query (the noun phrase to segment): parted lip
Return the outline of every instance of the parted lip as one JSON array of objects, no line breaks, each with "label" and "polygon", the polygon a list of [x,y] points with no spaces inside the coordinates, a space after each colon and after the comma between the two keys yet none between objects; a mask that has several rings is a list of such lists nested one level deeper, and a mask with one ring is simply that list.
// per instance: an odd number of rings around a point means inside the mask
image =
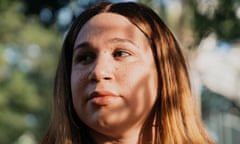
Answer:
[{"label": "parted lip", "polygon": [[99,90],[91,92],[87,100],[94,99],[92,98],[99,97],[112,96],[114,96],[112,97],[117,96],[117,94],[113,92],[105,90]]}]

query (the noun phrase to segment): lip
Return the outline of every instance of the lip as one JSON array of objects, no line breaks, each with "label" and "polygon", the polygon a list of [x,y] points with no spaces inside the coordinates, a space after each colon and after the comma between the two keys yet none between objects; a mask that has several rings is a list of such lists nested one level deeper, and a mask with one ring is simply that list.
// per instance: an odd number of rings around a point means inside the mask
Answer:
[{"label": "lip", "polygon": [[116,93],[109,91],[102,90],[100,91],[95,91],[91,93],[90,94],[88,99],[86,100],[96,105],[98,105],[102,106],[107,105],[114,102],[115,100],[119,98],[119,97]]}]

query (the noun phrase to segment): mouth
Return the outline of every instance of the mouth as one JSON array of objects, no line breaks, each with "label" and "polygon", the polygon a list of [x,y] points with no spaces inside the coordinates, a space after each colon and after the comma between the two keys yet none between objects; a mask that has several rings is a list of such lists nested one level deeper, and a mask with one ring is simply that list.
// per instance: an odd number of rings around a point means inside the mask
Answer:
[{"label": "mouth", "polygon": [[109,91],[101,90],[103,91],[96,91],[92,92],[87,100],[88,101],[93,104],[97,105],[102,106],[108,105],[113,103],[120,98],[116,93]]}]

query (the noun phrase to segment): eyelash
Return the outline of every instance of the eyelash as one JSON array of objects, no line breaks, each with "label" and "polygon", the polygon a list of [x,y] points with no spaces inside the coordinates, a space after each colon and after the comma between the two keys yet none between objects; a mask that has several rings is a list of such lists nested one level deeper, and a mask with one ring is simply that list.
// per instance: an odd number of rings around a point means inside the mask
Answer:
[{"label": "eyelash", "polygon": [[116,50],[113,54],[114,57],[126,57],[132,55],[130,53],[125,50],[123,50],[119,49],[121,50]]},{"label": "eyelash", "polygon": [[[80,63],[84,65],[86,65],[94,61],[97,56],[96,55],[94,52],[84,52],[82,53],[77,55],[75,59],[76,64],[77,63]],[[119,59],[126,57],[131,56],[131,53],[125,50],[119,49],[118,49],[114,51],[112,55],[113,55],[114,58]]]},{"label": "eyelash", "polygon": [[77,62],[75,63],[81,63],[85,65],[91,63],[96,57],[97,56],[93,53],[82,53],[84,54],[80,54],[77,56],[75,61]]}]

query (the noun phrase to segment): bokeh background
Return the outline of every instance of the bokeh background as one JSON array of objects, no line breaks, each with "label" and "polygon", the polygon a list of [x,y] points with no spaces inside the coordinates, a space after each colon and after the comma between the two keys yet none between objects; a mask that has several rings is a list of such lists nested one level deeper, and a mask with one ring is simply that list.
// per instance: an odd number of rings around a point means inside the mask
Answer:
[{"label": "bokeh background", "polygon": [[[100,1],[93,0],[0,0],[0,144],[35,144],[39,143],[47,127],[50,116],[54,76],[61,47],[64,36],[73,19],[88,7]],[[205,124],[213,139],[219,144],[240,144],[240,0],[138,0],[153,8],[161,17],[174,33],[181,44],[187,60],[188,60],[192,83],[193,91],[199,102],[199,107]],[[112,2],[123,2],[120,0],[112,0]]]}]

